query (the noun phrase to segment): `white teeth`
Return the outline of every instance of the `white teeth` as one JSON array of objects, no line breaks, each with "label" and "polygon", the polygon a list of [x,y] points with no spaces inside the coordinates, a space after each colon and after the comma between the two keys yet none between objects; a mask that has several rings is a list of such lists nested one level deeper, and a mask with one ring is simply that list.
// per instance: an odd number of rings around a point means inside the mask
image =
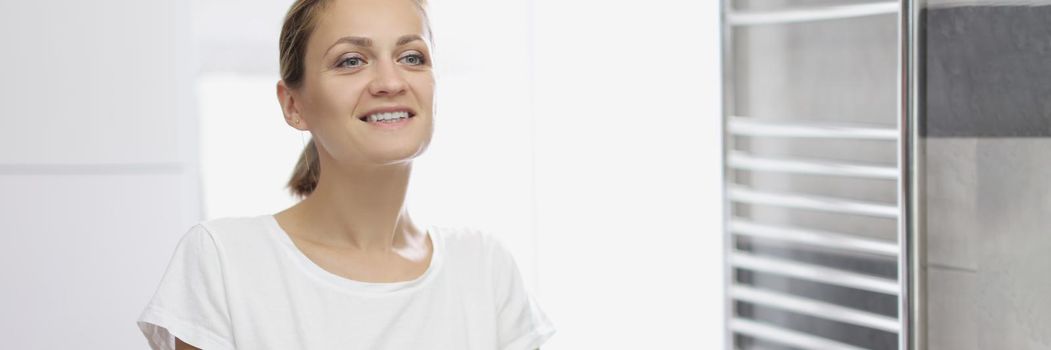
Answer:
[{"label": "white teeth", "polygon": [[376,121],[385,122],[389,122],[407,118],[409,117],[409,113],[404,111],[398,112],[392,112],[378,113],[368,116],[367,119],[370,122],[378,122]]}]

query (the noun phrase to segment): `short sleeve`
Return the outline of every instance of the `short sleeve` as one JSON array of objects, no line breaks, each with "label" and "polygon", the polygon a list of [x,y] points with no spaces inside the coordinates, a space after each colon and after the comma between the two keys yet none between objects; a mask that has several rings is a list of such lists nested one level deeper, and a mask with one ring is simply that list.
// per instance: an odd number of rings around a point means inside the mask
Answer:
[{"label": "short sleeve", "polygon": [[233,350],[234,345],[223,277],[220,250],[210,233],[202,225],[195,225],[180,240],[154,296],[136,322],[153,350],[173,350],[176,337],[189,344],[204,350]]},{"label": "short sleeve", "polygon": [[496,291],[498,330],[498,342],[500,350],[530,350],[537,349],[551,337],[556,331],[553,325],[534,298],[527,291],[516,263],[510,253],[498,241],[494,241],[493,254],[494,280],[497,284]]}]

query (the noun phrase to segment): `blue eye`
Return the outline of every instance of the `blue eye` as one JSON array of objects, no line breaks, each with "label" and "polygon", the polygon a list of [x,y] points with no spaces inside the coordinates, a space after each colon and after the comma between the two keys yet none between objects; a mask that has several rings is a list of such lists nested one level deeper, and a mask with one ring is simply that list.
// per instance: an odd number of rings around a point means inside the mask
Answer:
[{"label": "blue eye", "polygon": [[[340,61],[337,65],[337,67],[344,68],[352,68],[360,66],[364,64],[364,60],[360,57],[354,56],[352,57],[348,57]],[[344,63],[352,63],[349,66]]]},{"label": "blue eye", "polygon": [[400,59],[408,62],[405,62],[411,65],[423,65],[427,62],[426,61],[423,55],[419,54],[412,54],[410,55],[406,55]]}]

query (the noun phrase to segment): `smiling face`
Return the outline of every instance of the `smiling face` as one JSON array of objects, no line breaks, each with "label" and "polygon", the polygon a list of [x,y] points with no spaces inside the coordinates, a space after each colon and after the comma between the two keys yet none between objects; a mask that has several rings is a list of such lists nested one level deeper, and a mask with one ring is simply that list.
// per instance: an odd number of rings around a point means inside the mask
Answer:
[{"label": "smiling face", "polygon": [[[408,162],[425,150],[433,132],[433,101],[435,81],[432,69],[429,36],[421,10],[412,0],[333,0],[321,11],[306,47],[302,85],[291,92],[294,103],[281,98],[286,117],[294,127],[311,131],[323,159],[328,157],[342,166],[381,165]],[[298,125],[291,121],[297,117],[302,120]]]}]

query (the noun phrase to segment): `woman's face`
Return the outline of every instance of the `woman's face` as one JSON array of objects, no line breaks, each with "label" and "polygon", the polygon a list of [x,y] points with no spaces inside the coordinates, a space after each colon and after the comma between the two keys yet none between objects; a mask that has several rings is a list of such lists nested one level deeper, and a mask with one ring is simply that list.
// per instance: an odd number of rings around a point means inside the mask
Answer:
[{"label": "woman's face", "polygon": [[424,151],[429,144],[433,130],[433,100],[435,81],[432,71],[430,45],[423,18],[413,0],[336,0],[329,3],[318,18],[315,29],[307,44],[303,85],[298,92],[300,117],[305,120],[298,127],[311,130],[320,152],[326,152],[342,166],[393,164],[407,162]]}]

